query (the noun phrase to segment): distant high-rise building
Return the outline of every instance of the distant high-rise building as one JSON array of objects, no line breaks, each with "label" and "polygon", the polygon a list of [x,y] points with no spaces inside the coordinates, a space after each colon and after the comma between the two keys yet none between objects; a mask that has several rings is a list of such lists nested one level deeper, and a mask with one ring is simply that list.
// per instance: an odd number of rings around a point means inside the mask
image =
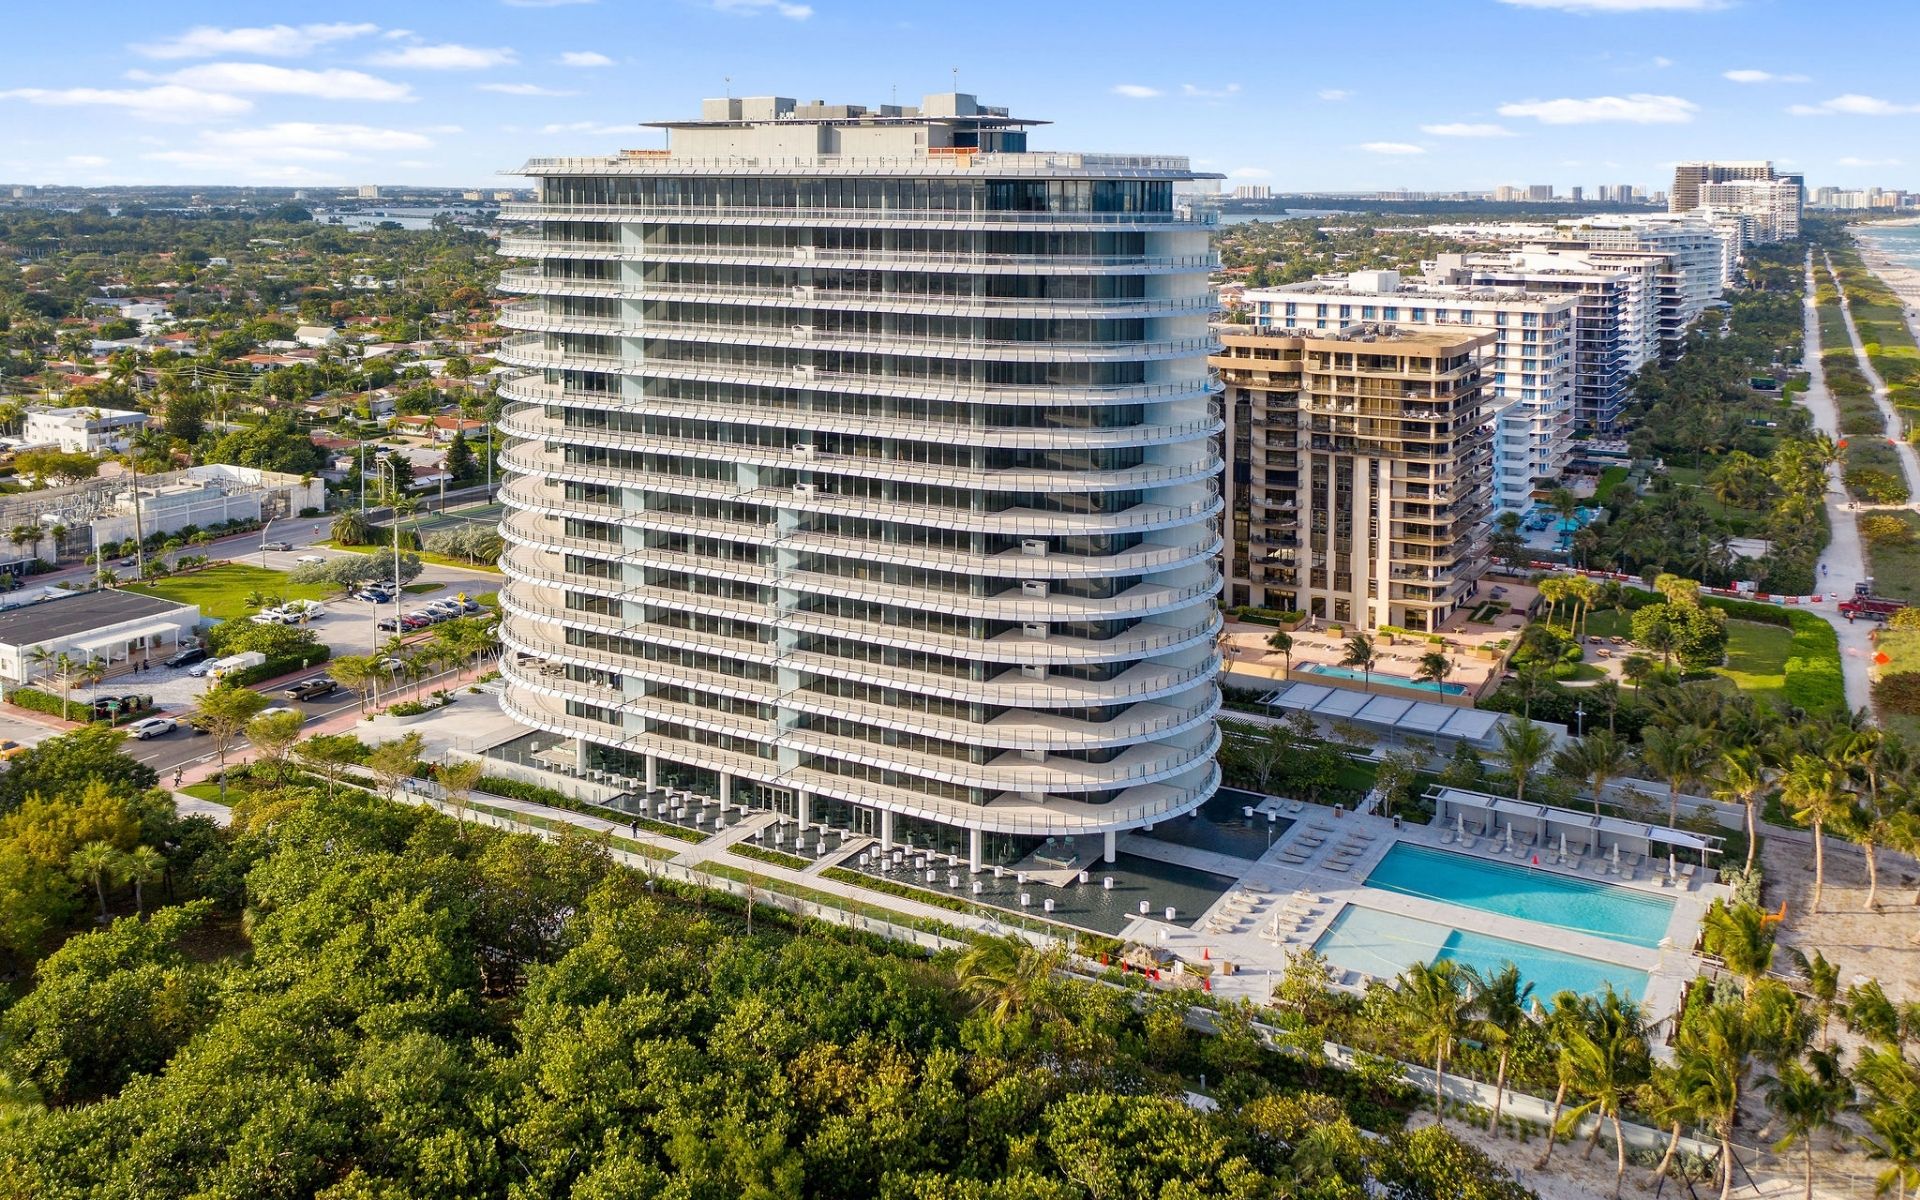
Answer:
[{"label": "distant high-rise building", "polygon": [[1518,189],[1510,185],[1501,185],[1495,188],[1493,197],[1496,202],[1508,203],[1517,201],[1521,194]]},{"label": "distant high-rise building", "polygon": [[1577,204],[1582,203],[1584,192],[1582,186],[1571,186],[1569,195],[1571,202]]},{"label": "distant high-rise building", "polygon": [[1554,197],[1553,188],[1551,184],[1528,185],[1526,199],[1531,202],[1540,202],[1551,201]]},{"label": "distant high-rise building", "polygon": [[876,838],[998,863],[1014,863],[1053,839],[1080,836],[1080,856],[1114,855],[1116,834],[1190,813],[1216,791],[1222,422],[1207,365],[1211,220],[1176,213],[1172,186],[1195,176],[1185,157],[1028,152],[1028,122],[959,92],[875,108],[768,97],[707,99],[699,118],[667,122],[669,147],[529,161],[537,201],[502,212],[534,228],[501,244],[535,265],[503,273],[501,289],[530,298],[505,308],[499,360],[524,372],[503,385],[503,627],[504,710],[534,730],[527,744],[648,789],[674,787]]},{"label": "distant high-rise building", "polygon": [[359,185],[357,193],[359,199],[379,199],[382,191],[379,185],[367,185]]},{"label": "distant high-rise building", "polygon": [[1700,208],[1725,211],[1751,218],[1752,241],[1759,242],[1794,240],[1799,237],[1803,202],[1802,185],[1798,176],[1769,180],[1742,180],[1701,185]]},{"label": "distant high-rise building", "polygon": [[1702,204],[1702,189],[1705,185],[1745,180],[1771,180],[1775,178],[1772,162],[1768,160],[1743,161],[1695,161],[1676,164],[1671,194],[1667,197],[1668,211],[1676,213],[1689,212]]},{"label": "distant high-rise building", "polygon": [[1233,198],[1237,200],[1263,201],[1271,198],[1273,194],[1272,186],[1263,184],[1241,184],[1235,186],[1233,190]]}]

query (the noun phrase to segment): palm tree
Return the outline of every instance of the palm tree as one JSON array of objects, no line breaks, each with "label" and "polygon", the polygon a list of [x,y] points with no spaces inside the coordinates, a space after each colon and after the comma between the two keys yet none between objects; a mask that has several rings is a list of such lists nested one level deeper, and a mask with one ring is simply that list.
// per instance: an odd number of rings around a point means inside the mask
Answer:
[{"label": "palm tree", "polygon": [[1808,1053],[1804,1066],[1799,1060],[1789,1060],[1776,1075],[1761,1081],[1767,1089],[1767,1102],[1783,1132],[1773,1148],[1776,1153],[1784,1153],[1797,1142],[1803,1150],[1805,1165],[1805,1200],[1814,1200],[1814,1138],[1822,1130],[1836,1130],[1845,1135],[1837,1120],[1852,1105],[1853,1087],[1842,1072],[1837,1052],[1821,1050]]},{"label": "palm tree", "polygon": [[1826,824],[1840,812],[1844,803],[1846,778],[1841,768],[1826,760],[1805,754],[1795,754],[1787,774],[1782,798],[1791,811],[1795,821],[1808,827],[1813,834],[1815,878],[1809,911],[1818,913],[1824,884],[1824,831]]},{"label": "palm tree", "polygon": [[1626,750],[1609,730],[1594,732],[1557,750],[1552,758],[1555,769],[1585,781],[1589,787],[1596,815],[1601,813],[1605,787],[1610,781],[1625,776],[1630,768],[1630,761]]},{"label": "palm tree", "polygon": [[1742,1081],[1745,1076],[1752,1047],[1752,1033],[1747,1023],[1744,1002],[1720,1002],[1710,1006],[1682,1026],[1678,1049],[1679,1090],[1698,1119],[1708,1122],[1720,1144],[1721,1200],[1729,1200],[1735,1166],[1731,1141],[1738,1116]]},{"label": "palm tree", "polygon": [[1342,661],[1342,665],[1360,670],[1363,676],[1363,690],[1370,690],[1370,673],[1377,660],[1377,654],[1372,637],[1364,633],[1355,633],[1347,640],[1345,656]]},{"label": "palm tree", "polygon": [[1650,769],[1667,779],[1669,787],[1669,828],[1677,824],[1678,797],[1685,786],[1697,780],[1710,745],[1704,732],[1692,725],[1683,725],[1675,729],[1652,727],[1645,730],[1643,736],[1642,757]]},{"label": "palm tree", "polygon": [[1594,1002],[1570,989],[1555,993],[1550,1005],[1539,1014],[1548,1041],[1555,1049],[1556,1096],[1548,1128],[1547,1147],[1534,1165],[1535,1171],[1544,1170],[1549,1162],[1558,1139],[1557,1132],[1566,1099],[1575,1077],[1573,1061],[1569,1049],[1571,1041],[1581,1029],[1595,1020]]},{"label": "palm tree", "polygon": [[1442,683],[1453,668],[1452,660],[1442,651],[1434,650],[1422,655],[1415,676],[1415,680],[1429,682],[1437,686]]},{"label": "palm tree", "polygon": [[1503,721],[1498,728],[1498,744],[1495,750],[1495,758],[1505,766],[1514,782],[1516,800],[1524,803],[1527,784],[1533,772],[1548,755],[1552,747],[1552,738],[1544,728],[1526,719]]},{"label": "palm tree", "polygon": [[1523,1029],[1530,1024],[1529,1005],[1534,985],[1523,981],[1517,966],[1507,962],[1489,975],[1468,969],[1474,1009],[1473,1029],[1478,1040],[1498,1051],[1495,1101],[1488,1127],[1490,1132],[1497,1130],[1502,1107],[1512,1051]]},{"label": "palm tree", "polygon": [[155,882],[163,877],[167,866],[165,858],[152,846],[138,845],[125,858],[125,878],[133,884],[137,915],[144,918],[144,885]]},{"label": "palm tree", "polygon": [[1898,1052],[1870,1049],[1863,1054],[1853,1074],[1871,1101],[1864,1109],[1865,1122],[1874,1137],[1864,1139],[1870,1157],[1889,1163],[1877,1180],[1877,1194],[1893,1188],[1903,1200],[1909,1186],[1920,1187],[1920,1079],[1913,1068]]},{"label": "palm tree", "polygon": [[1407,1030],[1412,1046],[1433,1062],[1435,1113],[1440,1114],[1443,1105],[1445,1069],[1461,1037],[1469,1030],[1473,1001],[1468,990],[1468,974],[1451,958],[1410,966],[1395,982],[1394,1008]]},{"label": "palm tree", "polygon": [[1714,799],[1724,803],[1739,803],[1744,807],[1747,842],[1746,872],[1751,872],[1757,847],[1756,812],[1759,797],[1770,785],[1769,773],[1758,752],[1751,748],[1741,747],[1722,752],[1714,774]]},{"label": "palm tree", "polygon": [[89,883],[96,888],[99,906],[99,922],[104,923],[107,919],[107,902],[105,890],[109,882],[118,882],[125,874],[125,856],[108,841],[92,841],[76,849],[69,858],[68,871],[76,880]]},{"label": "palm tree", "polygon": [[1652,1172],[1656,1181],[1666,1175],[1676,1155],[1684,1129],[1699,1119],[1682,1089],[1679,1068],[1670,1064],[1658,1063],[1653,1066],[1648,1079],[1639,1089],[1636,1107],[1650,1119],[1668,1128],[1669,1140],[1665,1151]]},{"label": "palm tree", "polygon": [[1266,640],[1269,648],[1283,655],[1286,677],[1291,675],[1291,657],[1294,647],[1294,640],[1290,633],[1283,631],[1277,631]]},{"label": "palm tree", "polygon": [[1012,935],[979,940],[955,962],[955,975],[960,989],[975,996],[977,1007],[990,1009],[990,1018],[995,1025],[1005,1025],[1021,1015],[1050,1011],[1054,974],[1066,954],[1063,944],[1042,950]]},{"label": "palm tree", "polygon": [[1822,953],[1816,949],[1811,957],[1803,959],[1808,981],[1807,991],[1813,1016],[1820,1026],[1822,1050],[1830,1046],[1830,1025],[1839,1001],[1838,984],[1839,968],[1824,958]]},{"label": "palm tree", "polygon": [[[1626,1169],[1625,1146],[1620,1117],[1621,1108],[1650,1074],[1650,1060],[1637,1005],[1620,997],[1609,987],[1594,1008],[1595,1021],[1568,1032],[1567,1053],[1571,1061],[1573,1079],[1571,1090],[1587,1099],[1569,1110],[1559,1119],[1562,1129],[1570,1132],[1589,1116],[1612,1125],[1616,1142],[1616,1179],[1613,1197],[1618,1200]],[[1598,1141],[1598,1127],[1585,1155],[1590,1156]]]},{"label": "palm tree", "polygon": [[1716,899],[1703,920],[1703,946],[1707,952],[1721,959],[1728,971],[1741,981],[1744,995],[1751,996],[1754,986],[1771,968],[1775,945],[1774,927],[1767,914],[1751,904],[1730,904]]}]

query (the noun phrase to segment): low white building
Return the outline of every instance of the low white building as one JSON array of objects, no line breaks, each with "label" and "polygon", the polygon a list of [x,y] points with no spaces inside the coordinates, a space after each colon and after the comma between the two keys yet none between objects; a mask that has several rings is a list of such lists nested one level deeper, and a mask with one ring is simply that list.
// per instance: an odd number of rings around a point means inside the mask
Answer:
[{"label": "low white building", "polygon": [[207,527],[231,520],[256,521],[295,516],[304,510],[325,508],[325,486],[322,479],[223,464],[209,464],[141,479],[136,513],[134,490],[126,480],[92,520],[92,536],[99,546],[113,545],[136,535],[136,521],[141,534],[172,533],[190,526]]},{"label": "low white building", "polygon": [[144,428],[149,416],[139,411],[106,409],[85,406],[65,407],[32,406],[27,409],[21,442],[28,445],[55,445],[67,452],[92,454],[115,453],[126,449],[132,436]]},{"label": "low white building", "polygon": [[321,348],[342,340],[342,335],[339,330],[329,326],[303,326],[295,328],[294,340],[303,346],[311,348]]},{"label": "low white building", "polygon": [[195,633],[202,617],[198,608],[134,592],[106,589],[64,595],[0,612],[0,683],[9,689],[39,681],[51,667],[49,660],[63,653],[76,662],[97,662],[109,677],[158,664]]}]

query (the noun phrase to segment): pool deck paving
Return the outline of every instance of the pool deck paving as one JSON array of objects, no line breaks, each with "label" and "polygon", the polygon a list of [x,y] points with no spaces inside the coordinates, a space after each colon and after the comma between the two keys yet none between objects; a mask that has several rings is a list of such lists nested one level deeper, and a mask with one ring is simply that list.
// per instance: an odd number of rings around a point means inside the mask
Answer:
[{"label": "pool deck paving", "polygon": [[[1691,888],[1660,888],[1654,880],[1634,880],[1552,865],[1543,852],[1537,864],[1531,852],[1517,860],[1496,842],[1466,848],[1443,841],[1450,829],[1404,823],[1398,828],[1387,818],[1352,814],[1336,818],[1331,810],[1311,806],[1257,863],[1137,837],[1127,839],[1129,852],[1234,877],[1237,884],[1190,924],[1141,917],[1128,925],[1126,939],[1165,948],[1188,962],[1234,964],[1232,976],[1216,970],[1212,980],[1215,995],[1265,1001],[1293,954],[1313,945],[1348,904],[1617,965],[1646,973],[1649,981],[1642,1005],[1656,1021],[1677,1011],[1686,985],[1701,969],[1690,948],[1711,900],[1726,890],[1718,884],[1697,883]],[[1545,936],[1540,923],[1364,886],[1366,877],[1395,845],[1401,842],[1561,877],[1620,887],[1670,901],[1674,907],[1662,945],[1651,949],[1564,928]],[[1356,972],[1341,972],[1343,986],[1364,987],[1367,980]],[[1305,851],[1302,862],[1285,861]]]}]

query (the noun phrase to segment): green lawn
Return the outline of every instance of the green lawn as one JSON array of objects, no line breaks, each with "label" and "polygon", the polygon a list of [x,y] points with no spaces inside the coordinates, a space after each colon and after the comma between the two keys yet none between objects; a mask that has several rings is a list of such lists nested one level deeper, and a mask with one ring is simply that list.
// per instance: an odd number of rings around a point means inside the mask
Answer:
[{"label": "green lawn", "polygon": [[1920,603],[1920,514],[1908,512],[1872,513],[1873,518],[1892,517],[1903,522],[1913,534],[1905,541],[1865,539],[1869,567],[1878,594]]},{"label": "green lawn", "polygon": [[1611,637],[1615,636],[1630,637],[1630,615],[1623,609],[1609,609],[1588,613],[1584,620],[1584,633],[1589,636]]},{"label": "green lawn", "polygon": [[1604,470],[1598,482],[1594,496],[1594,503],[1604,505],[1608,500],[1614,491],[1626,482],[1630,473],[1627,467],[1609,467]]},{"label": "green lawn", "polygon": [[[422,563],[457,568],[465,570],[497,574],[501,574],[499,566],[482,562],[470,562],[465,559],[452,557],[419,550],[406,550],[402,553],[415,555]],[[345,546],[332,542],[318,542],[319,546],[360,554],[371,554],[385,547],[371,545],[355,546]]]},{"label": "green lawn", "polygon": [[1786,664],[1792,648],[1793,632],[1790,628],[1731,619],[1727,624],[1728,639],[1726,665],[1715,669],[1717,674],[1732,681],[1739,690],[1757,698],[1774,699],[1784,698]]},{"label": "green lawn", "polygon": [[245,604],[245,596],[255,591],[288,599],[326,599],[338,590],[326,584],[295,585],[288,582],[286,572],[234,563],[230,563],[151,583],[126,585],[124,590],[154,595],[180,603],[198,605],[203,616],[214,619],[245,618],[252,610]]}]

